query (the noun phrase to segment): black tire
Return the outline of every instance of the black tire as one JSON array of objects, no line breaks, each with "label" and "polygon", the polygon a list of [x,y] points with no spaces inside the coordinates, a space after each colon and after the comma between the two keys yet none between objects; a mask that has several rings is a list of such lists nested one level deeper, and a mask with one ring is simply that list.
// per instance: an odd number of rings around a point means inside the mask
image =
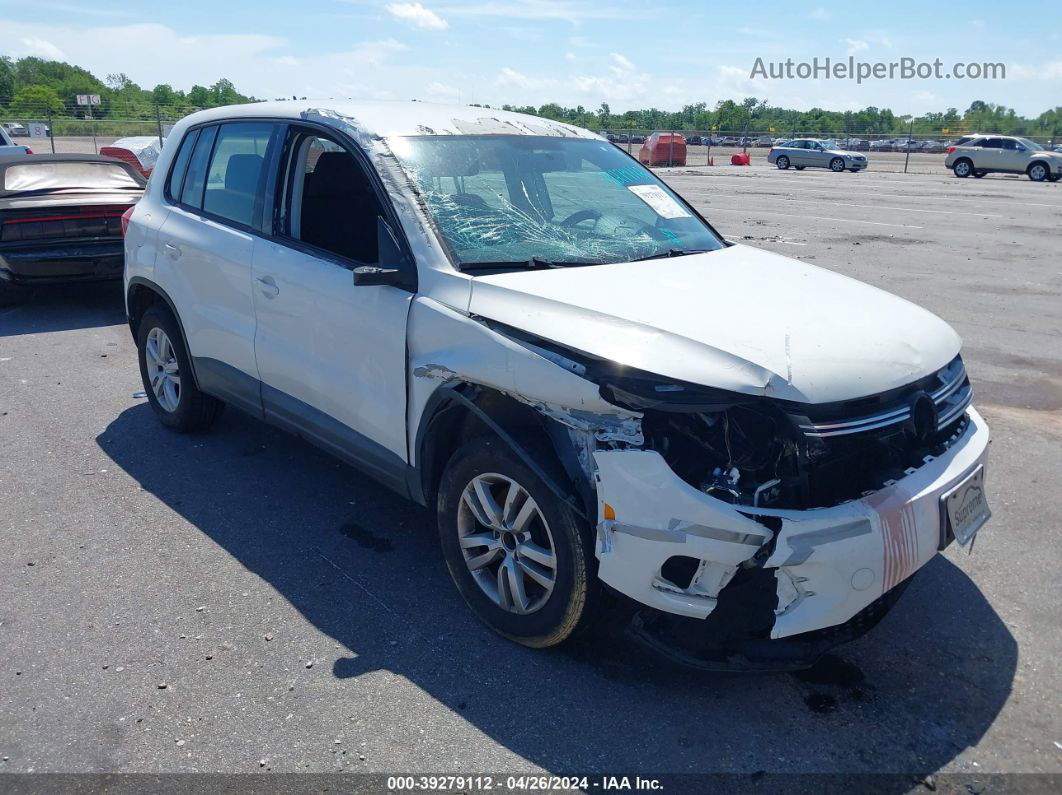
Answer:
[{"label": "black tire", "polygon": [[1026,172],[1030,180],[1038,182],[1045,181],[1050,172],[1049,166],[1041,161],[1035,161],[1029,165]]},{"label": "black tire", "polygon": [[803,170],[807,167],[805,166],[795,166],[795,169],[799,171],[802,170]]},{"label": "black tire", "polygon": [[1049,175],[1046,179],[1051,182],[1056,182],[1062,179],[1062,175],[1054,174],[1056,175]]},{"label": "black tire", "polygon": [[956,177],[965,178],[974,172],[972,161],[967,158],[961,158],[956,160],[952,167],[953,172]]},{"label": "black tire", "polygon": [[830,170],[837,173],[843,172],[845,169],[844,162],[843,158],[835,157],[830,161],[829,166]]},{"label": "black tire", "polygon": [[[220,416],[225,404],[221,401],[199,391],[194,382],[189,358],[185,349],[180,327],[173,315],[166,307],[158,304],[152,306],[144,313],[137,330],[138,357],[141,375],[148,401],[162,424],[178,432],[187,433],[206,429]],[[161,404],[152,387],[145,354],[148,336],[155,327],[161,329],[169,340],[177,363],[180,386],[176,408],[170,411]]]},{"label": "black tire", "polygon": [[861,170],[857,168],[852,168],[848,170],[852,172],[853,173],[857,173]]},{"label": "black tire", "polygon": [[985,175],[986,177],[987,172],[983,171],[974,171],[973,174],[974,177],[979,179],[984,177]]},{"label": "black tire", "polygon": [[776,160],[776,165],[778,169],[783,170],[787,170],[790,166],[790,161],[788,157],[784,155],[780,155]]},{"label": "black tire", "polygon": [[[493,437],[482,437],[470,441],[454,453],[444,471],[438,492],[437,515],[441,546],[451,577],[468,606],[479,619],[498,634],[528,647],[539,648],[555,645],[584,630],[592,621],[601,597],[601,586],[596,576],[597,565],[591,528],[518,458],[507,444]],[[535,500],[549,529],[556,559],[556,571],[553,589],[544,603],[533,612],[522,614],[507,611],[488,596],[476,581],[466,563],[459,541],[459,511],[471,512],[462,500],[463,491],[478,475],[495,473],[515,481]]]}]

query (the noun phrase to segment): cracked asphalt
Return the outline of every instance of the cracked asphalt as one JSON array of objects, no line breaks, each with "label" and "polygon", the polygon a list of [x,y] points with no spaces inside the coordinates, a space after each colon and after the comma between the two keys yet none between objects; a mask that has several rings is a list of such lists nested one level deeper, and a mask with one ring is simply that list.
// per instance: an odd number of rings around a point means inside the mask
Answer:
[{"label": "cracked asphalt", "polygon": [[1062,772],[1060,569],[1058,472],[1062,466],[1062,271],[1058,260],[1062,187],[999,177],[960,181],[948,175],[841,174],[716,167],[663,173],[728,237],[840,271],[923,304],[952,323],[962,336],[977,403],[994,430],[987,477],[994,519],[980,534],[972,555],[954,546],[925,567],[885,622],[809,675],[704,675],[660,665],[605,631],[566,649],[529,651],[499,638],[477,624],[450,583],[434,537],[433,518],[307,444],[230,409],[209,433],[180,437],[160,427],[144,399],[118,285],[41,291],[0,315],[0,772],[351,771],[424,773],[625,771],[644,773],[898,772],[917,780],[936,773]]}]

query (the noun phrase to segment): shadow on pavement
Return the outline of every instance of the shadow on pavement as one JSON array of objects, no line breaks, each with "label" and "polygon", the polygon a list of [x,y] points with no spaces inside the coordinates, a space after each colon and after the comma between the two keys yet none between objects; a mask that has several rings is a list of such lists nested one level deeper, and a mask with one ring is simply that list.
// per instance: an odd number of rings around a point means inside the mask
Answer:
[{"label": "shadow on pavement", "polygon": [[551,771],[669,773],[726,772],[758,777],[764,772],[891,772],[922,776],[933,773],[981,739],[1009,697],[1016,664],[1017,643],[976,586],[956,565],[939,556],[922,571],[892,613],[869,635],[839,650],[816,669],[803,675],[715,675],[676,669],[632,653],[624,640],[601,632],[568,648],[532,652],[495,636],[474,619],[451,584],[435,538],[433,517],[299,440],[230,410],[208,435],[185,438],[162,429],[145,403],[122,412],[96,441],[111,459],[149,491],[271,586],[313,625],[345,647],[332,663],[334,676],[346,680],[380,668],[406,678],[472,725],[520,756]]},{"label": "shadow on pavement", "polygon": [[126,323],[122,282],[116,281],[55,285],[21,289],[11,297],[0,296],[0,337],[71,330]]}]

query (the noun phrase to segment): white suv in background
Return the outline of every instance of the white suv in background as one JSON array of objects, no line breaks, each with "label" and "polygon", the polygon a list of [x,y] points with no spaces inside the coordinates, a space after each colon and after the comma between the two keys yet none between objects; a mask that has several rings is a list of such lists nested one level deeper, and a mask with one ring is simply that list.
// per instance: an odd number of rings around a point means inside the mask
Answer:
[{"label": "white suv in background", "polygon": [[970,176],[980,178],[989,173],[1025,173],[1033,181],[1058,181],[1062,176],[1062,153],[1053,152],[1028,139],[994,135],[983,135],[961,140],[958,144],[948,148],[945,164],[958,177],[964,178]]},{"label": "white suv in background", "polygon": [[547,120],[486,109],[413,103],[308,103],[303,101],[220,108],[193,114],[174,127],[144,197],[127,220],[126,303],[150,405],[163,424],[178,431],[201,431],[229,404],[311,440],[437,514],[442,549],[456,587],[476,615],[499,633],[531,647],[557,644],[588,625],[606,599],[630,612],[632,632],[658,649],[708,667],[796,668],[877,623],[915,572],[954,539],[967,544],[989,515],[983,488],[988,429],[974,408],[956,333],[940,319],[910,303],[830,271],[724,240],[694,209],[633,158],[594,133]]}]

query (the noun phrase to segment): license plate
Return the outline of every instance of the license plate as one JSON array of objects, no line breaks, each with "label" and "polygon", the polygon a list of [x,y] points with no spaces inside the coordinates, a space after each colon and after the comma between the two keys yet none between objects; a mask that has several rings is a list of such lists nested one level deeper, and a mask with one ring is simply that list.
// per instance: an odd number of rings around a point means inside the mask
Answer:
[{"label": "license plate", "polygon": [[980,528],[991,516],[984,488],[984,468],[981,464],[968,477],[941,497],[945,509],[951,532],[960,545],[965,546],[974,536]]}]

